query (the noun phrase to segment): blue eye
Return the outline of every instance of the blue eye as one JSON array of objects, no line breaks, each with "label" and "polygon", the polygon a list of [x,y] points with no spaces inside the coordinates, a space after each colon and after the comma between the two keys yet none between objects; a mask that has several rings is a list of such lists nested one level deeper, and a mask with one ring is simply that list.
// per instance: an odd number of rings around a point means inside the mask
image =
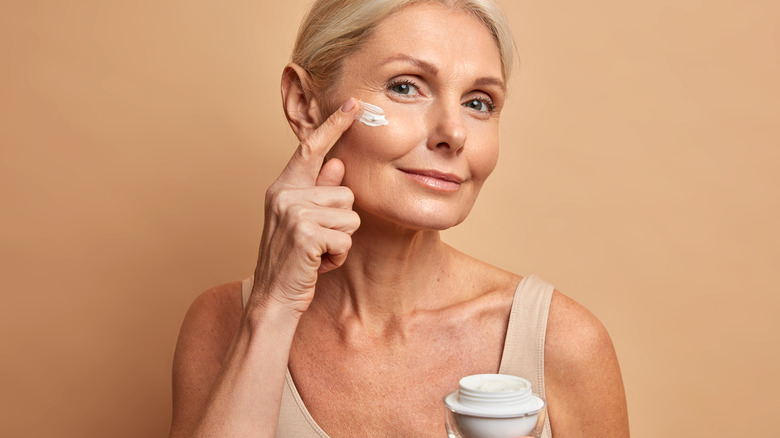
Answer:
[{"label": "blue eye", "polygon": [[493,112],[493,106],[490,102],[480,99],[473,99],[463,104],[467,108],[482,112]]}]

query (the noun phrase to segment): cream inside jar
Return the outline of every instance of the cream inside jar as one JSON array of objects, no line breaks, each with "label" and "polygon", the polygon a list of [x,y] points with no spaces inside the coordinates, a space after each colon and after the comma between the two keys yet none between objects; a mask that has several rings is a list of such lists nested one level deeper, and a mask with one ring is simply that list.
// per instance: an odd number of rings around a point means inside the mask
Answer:
[{"label": "cream inside jar", "polygon": [[521,436],[539,437],[543,431],[546,404],[543,398],[532,393],[531,383],[527,380],[516,376],[497,374],[482,374],[464,377],[460,380],[458,390],[444,397],[444,404],[448,408],[447,429],[451,436],[474,438],[515,438]]}]

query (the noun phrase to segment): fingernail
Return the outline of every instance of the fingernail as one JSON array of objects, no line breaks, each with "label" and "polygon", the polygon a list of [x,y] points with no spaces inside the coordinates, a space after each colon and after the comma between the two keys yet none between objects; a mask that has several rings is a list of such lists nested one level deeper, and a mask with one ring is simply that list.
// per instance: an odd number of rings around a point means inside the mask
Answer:
[{"label": "fingernail", "polygon": [[354,98],[350,98],[342,105],[341,110],[342,112],[347,113],[355,107],[356,102]]}]

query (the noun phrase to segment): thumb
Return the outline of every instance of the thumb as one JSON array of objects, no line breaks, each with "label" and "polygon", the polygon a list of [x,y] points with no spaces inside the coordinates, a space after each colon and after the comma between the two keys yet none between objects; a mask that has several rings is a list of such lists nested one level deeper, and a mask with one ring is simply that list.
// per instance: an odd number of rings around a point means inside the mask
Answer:
[{"label": "thumb", "polygon": [[345,172],[345,168],[344,164],[340,159],[332,158],[323,165],[316,180],[316,186],[339,186],[343,179]]}]

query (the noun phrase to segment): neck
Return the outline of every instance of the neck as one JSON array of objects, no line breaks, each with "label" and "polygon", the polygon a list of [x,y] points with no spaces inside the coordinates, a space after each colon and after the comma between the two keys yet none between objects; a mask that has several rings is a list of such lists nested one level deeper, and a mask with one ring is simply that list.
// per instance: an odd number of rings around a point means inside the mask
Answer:
[{"label": "neck", "polygon": [[364,223],[353,236],[353,245],[343,266],[320,277],[314,299],[338,319],[344,316],[355,316],[362,321],[386,321],[422,310],[429,310],[444,307],[452,297],[440,292],[447,282],[453,260],[451,248],[442,242],[438,231],[424,231],[405,229],[384,223]]}]

